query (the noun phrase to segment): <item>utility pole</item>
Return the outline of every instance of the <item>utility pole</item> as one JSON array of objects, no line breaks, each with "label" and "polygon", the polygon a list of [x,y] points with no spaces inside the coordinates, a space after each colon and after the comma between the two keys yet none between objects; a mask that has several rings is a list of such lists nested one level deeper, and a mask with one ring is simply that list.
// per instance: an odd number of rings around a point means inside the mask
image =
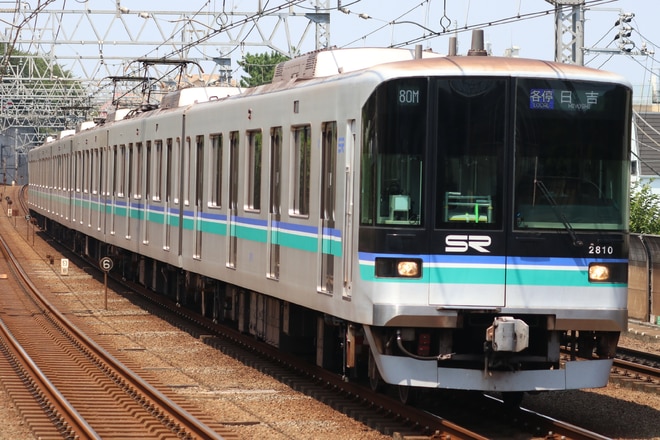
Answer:
[{"label": "utility pole", "polygon": [[[316,32],[315,33],[315,48],[316,50],[328,48],[330,44],[330,14],[327,12],[330,8],[330,0],[316,0],[316,5],[315,7],[316,13],[312,14],[306,14],[306,17],[311,21],[315,23]],[[319,12],[321,11],[327,11],[325,12]]]},{"label": "utility pole", "polygon": [[564,63],[580,65],[584,65],[584,10],[583,8],[585,0],[545,0],[549,3],[555,6],[555,61]]},{"label": "utility pole", "polygon": [[656,53],[651,47],[650,50],[644,41],[641,45],[639,48],[631,38],[634,29],[630,24],[635,15],[634,13],[619,11],[619,16],[614,25],[617,29],[617,34],[613,37],[616,42],[616,48],[584,48],[585,54],[592,52],[595,53],[605,53],[615,55],[651,56]]}]

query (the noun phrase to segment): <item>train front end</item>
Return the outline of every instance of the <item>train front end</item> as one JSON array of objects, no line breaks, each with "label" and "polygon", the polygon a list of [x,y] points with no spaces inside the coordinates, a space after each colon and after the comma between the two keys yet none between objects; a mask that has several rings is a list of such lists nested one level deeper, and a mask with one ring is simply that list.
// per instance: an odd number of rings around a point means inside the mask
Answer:
[{"label": "train front end", "polygon": [[370,348],[369,375],[372,381],[408,386],[513,392],[605,387],[620,333],[626,328],[631,89],[622,79],[590,70],[526,60],[462,59],[433,60],[432,71],[445,73],[393,78],[380,84],[364,107],[360,161],[359,289],[371,302],[371,324],[363,327]]}]

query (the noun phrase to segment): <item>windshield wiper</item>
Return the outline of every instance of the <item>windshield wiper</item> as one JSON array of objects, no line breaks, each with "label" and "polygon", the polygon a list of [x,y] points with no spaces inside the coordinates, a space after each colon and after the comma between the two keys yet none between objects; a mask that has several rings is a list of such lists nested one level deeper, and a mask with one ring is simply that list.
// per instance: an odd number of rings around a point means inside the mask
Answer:
[{"label": "windshield wiper", "polygon": [[583,246],[583,241],[578,238],[573,228],[563,212],[559,207],[544,183],[540,180],[534,179],[535,184],[550,204],[553,211],[557,217],[562,223],[569,234],[572,240],[572,244],[577,247]]}]

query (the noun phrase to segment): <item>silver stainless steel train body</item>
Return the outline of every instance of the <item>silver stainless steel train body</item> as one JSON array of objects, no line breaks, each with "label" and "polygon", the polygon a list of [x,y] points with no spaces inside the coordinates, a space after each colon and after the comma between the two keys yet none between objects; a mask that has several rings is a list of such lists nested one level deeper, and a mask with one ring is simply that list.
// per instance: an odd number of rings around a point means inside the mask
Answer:
[{"label": "silver stainless steel train body", "polygon": [[600,71],[543,61],[475,56],[442,57],[425,51],[421,59],[404,49],[346,49],[316,52],[278,66],[273,83],[245,90],[226,88],[183,89],[163,99],[158,109],[140,112],[118,111],[103,123],[89,124],[76,132],[67,132],[29,152],[31,213],[80,251],[98,259],[108,254],[117,259],[115,270],[218,321],[224,321],[286,350],[296,352],[350,377],[368,377],[372,384],[517,392],[606,386],[619,333],[626,327],[629,163],[631,88],[622,77]]}]

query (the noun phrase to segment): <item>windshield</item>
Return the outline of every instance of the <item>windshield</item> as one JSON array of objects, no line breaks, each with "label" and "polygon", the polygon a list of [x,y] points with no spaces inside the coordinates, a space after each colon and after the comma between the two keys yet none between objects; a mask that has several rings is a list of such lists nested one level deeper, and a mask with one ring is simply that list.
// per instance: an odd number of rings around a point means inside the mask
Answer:
[{"label": "windshield", "polygon": [[436,211],[435,227],[445,229],[497,229],[501,228],[502,208],[502,192],[504,177],[504,153],[506,118],[506,102],[507,80],[500,78],[457,78],[437,81],[438,116],[435,124],[437,128],[437,143],[434,147],[437,153],[436,199],[439,207]]},{"label": "windshield", "polygon": [[362,158],[361,211],[361,225],[391,225],[397,227],[420,226],[422,218],[422,187],[424,167],[423,159],[426,147],[427,78],[410,78],[387,83],[379,88],[364,108],[364,132]]},{"label": "windshield", "polygon": [[515,229],[578,229],[623,230],[627,228],[627,212],[629,177],[627,163],[629,152],[629,126],[630,116],[627,112],[628,91],[621,86],[583,82],[569,82],[533,79],[522,79],[517,82],[516,101],[515,151]]}]

